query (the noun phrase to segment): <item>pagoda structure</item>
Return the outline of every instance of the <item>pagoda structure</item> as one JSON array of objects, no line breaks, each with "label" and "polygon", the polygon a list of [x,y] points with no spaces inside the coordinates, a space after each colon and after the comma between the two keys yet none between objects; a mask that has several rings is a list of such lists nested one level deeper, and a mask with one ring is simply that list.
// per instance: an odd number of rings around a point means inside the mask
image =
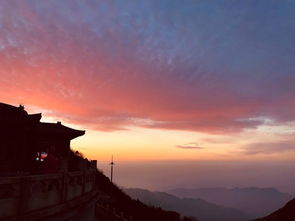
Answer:
[{"label": "pagoda structure", "polygon": [[38,161],[41,154],[45,155],[50,154],[54,155],[64,162],[66,161],[70,153],[70,144],[71,140],[85,134],[85,131],[77,130],[64,126],[60,122],[54,123],[45,123],[40,121],[42,117],[41,113],[35,114],[29,114],[25,111],[24,106],[21,105],[17,107],[2,103],[0,103],[0,175],[9,175],[17,173],[38,173]]}]

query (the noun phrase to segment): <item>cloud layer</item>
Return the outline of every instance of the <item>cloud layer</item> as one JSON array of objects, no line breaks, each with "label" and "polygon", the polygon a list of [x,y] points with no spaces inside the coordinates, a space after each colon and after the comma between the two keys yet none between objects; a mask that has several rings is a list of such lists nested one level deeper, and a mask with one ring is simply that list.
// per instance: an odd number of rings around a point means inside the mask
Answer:
[{"label": "cloud layer", "polygon": [[106,131],[125,129],[132,125],[149,128],[187,130],[211,133],[235,133],[247,128],[254,128],[264,123],[266,118],[278,123],[295,121],[294,107],[295,82],[294,67],[295,48],[294,13],[295,5],[292,1],[279,2],[274,0],[256,1],[236,1],[232,3],[225,1],[217,1],[213,4],[206,1],[142,1],[138,3],[131,1],[108,1],[88,0],[83,2],[75,0],[41,1],[34,0],[26,1],[0,1],[0,100],[6,102],[27,104],[50,110],[52,115],[65,118],[70,122],[79,124]]},{"label": "cloud layer", "polygon": [[241,148],[241,149],[243,153],[248,155],[265,154],[271,154],[289,151],[293,151],[295,150],[295,146],[294,141],[292,142],[282,142],[264,143],[253,143],[245,146]]}]

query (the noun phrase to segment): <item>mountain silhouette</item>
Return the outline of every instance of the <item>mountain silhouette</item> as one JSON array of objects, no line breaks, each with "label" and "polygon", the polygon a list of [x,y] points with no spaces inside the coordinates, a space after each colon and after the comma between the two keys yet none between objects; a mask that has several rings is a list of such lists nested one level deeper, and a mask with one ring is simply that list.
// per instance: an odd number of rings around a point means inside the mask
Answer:
[{"label": "mountain silhouette", "polygon": [[184,198],[182,199],[172,195],[162,192],[152,192],[147,190],[134,188],[124,189],[124,191],[134,199],[137,199],[147,204],[162,208],[168,210],[172,210],[180,213],[187,216],[192,216],[196,218],[201,221],[245,221],[250,219],[244,213],[238,210],[233,208],[229,208],[210,203],[207,202],[201,199]]},{"label": "mountain silhouette", "polygon": [[270,215],[263,218],[261,218],[253,220],[254,221],[294,221],[295,219],[295,199],[289,201],[284,207],[276,211]]},{"label": "mountain silhouette", "polygon": [[[158,206],[149,206],[138,200],[133,199],[115,184],[111,183],[109,178],[105,176],[101,171],[97,171],[96,180],[97,178],[97,188],[100,192],[105,194],[109,200],[106,201],[107,206],[113,210],[120,212],[118,213],[123,213],[125,217],[132,217],[132,221],[201,221],[191,217],[183,216],[176,212],[168,209],[164,210]],[[127,219],[118,219],[112,214],[106,214],[105,210],[98,212],[97,215],[97,219],[107,221],[122,221]]]},{"label": "mountain silhouette", "polygon": [[282,193],[273,188],[264,188],[250,187],[248,188],[235,188],[231,189],[223,188],[207,188],[185,189],[182,188],[170,190],[167,192],[175,195],[179,197],[183,197],[200,198],[212,203],[238,209],[242,211],[246,214],[252,219],[265,216],[276,210],[280,208],[293,198],[292,196],[286,193]]}]

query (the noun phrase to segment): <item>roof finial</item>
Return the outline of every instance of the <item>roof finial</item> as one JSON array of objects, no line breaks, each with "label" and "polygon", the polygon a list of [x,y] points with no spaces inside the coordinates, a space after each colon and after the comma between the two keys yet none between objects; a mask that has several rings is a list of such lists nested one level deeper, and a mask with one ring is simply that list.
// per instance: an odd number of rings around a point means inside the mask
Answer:
[{"label": "roof finial", "polygon": [[20,104],[19,107],[20,110],[24,110],[25,109],[24,105]]}]

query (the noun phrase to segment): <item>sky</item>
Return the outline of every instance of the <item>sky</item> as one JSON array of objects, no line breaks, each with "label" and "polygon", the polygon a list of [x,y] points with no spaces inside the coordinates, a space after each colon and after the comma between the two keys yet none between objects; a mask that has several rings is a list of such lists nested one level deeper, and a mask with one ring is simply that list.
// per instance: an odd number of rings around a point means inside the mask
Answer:
[{"label": "sky", "polygon": [[28,0],[0,0],[0,102],[16,105],[23,104],[30,113],[43,112],[43,121],[60,121],[75,128],[86,130],[86,135],[73,141],[72,147],[82,152],[90,159],[101,161],[110,160],[112,153],[118,161],[165,161],[170,160],[187,161],[291,161],[295,160],[295,67],[294,63],[295,55],[295,1],[258,0],[144,0],[140,1],[132,0],[54,0],[50,1]]}]

